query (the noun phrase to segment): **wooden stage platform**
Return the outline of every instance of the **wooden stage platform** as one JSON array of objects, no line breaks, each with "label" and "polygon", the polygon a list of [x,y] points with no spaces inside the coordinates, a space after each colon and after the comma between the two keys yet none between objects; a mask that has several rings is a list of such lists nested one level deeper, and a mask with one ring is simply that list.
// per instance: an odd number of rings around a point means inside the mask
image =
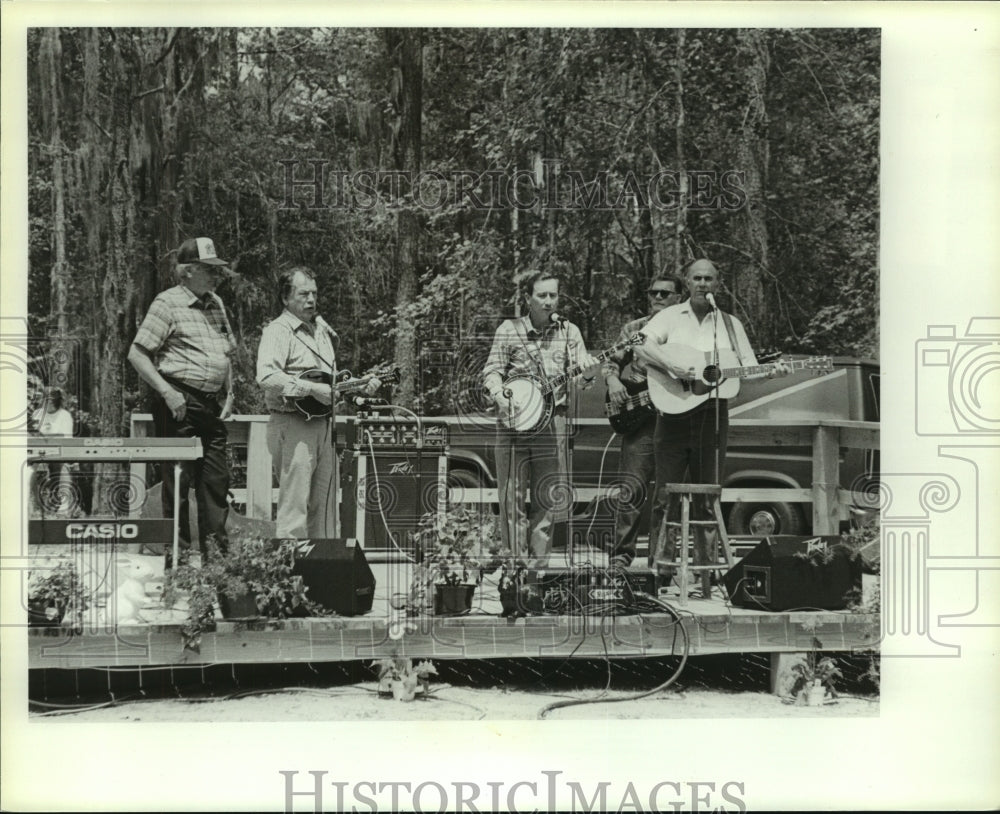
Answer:
[{"label": "wooden stage platform", "polygon": [[[181,628],[187,612],[185,607],[166,609],[158,600],[162,576],[147,583],[149,602],[141,613],[148,623],[115,627],[91,622],[75,633],[62,628],[28,628],[28,668],[148,667],[176,665],[347,661],[397,657],[446,659],[543,658],[637,658],[682,655],[685,640],[677,622],[666,612],[611,616],[585,615],[541,615],[503,619],[494,577],[488,577],[477,590],[472,613],[463,616],[408,618],[390,608],[390,595],[405,591],[409,583],[408,566],[372,563],[377,583],[373,611],[362,616],[246,621],[216,620],[216,630],[203,632],[198,651],[185,648]],[[879,617],[845,611],[812,611],[768,612],[730,606],[720,585],[709,599],[698,598],[699,587],[693,591],[686,606],[679,605],[676,585],[662,598],[677,610],[689,640],[689,656],[742,652],[779,653],[809,651],[817,639],[823,651],[870,650],[878,645]],[[155,567],[162,574],[161,558],[141,557]]]}]

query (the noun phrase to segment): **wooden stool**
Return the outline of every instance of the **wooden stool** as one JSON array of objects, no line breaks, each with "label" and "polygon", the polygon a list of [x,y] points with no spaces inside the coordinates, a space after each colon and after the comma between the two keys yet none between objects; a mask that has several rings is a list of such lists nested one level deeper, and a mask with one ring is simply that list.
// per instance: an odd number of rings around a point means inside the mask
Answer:
[{"label": "wooden stool", "polygon": [[[701,571],[703,597],[707,599],[711,594],[711,584],[710,575],[712,571],[725,571],[732,567],[734,562],[721,510],[721,486],[713,484],[664,483],[667,494],[667,503],[661,528],[662,532],[659,546],[661,550],[672,528],[680,528],[680,549],[679,562],[659,559],[660,551],[656,552],[657,559],[655,564],[659,571],[661,567],[680,568],[680,604],[686,605],[688,597],[689,573]],[[695,551],[695,561],[690,565],[692,527],[716,528],[718,536],[710,551],[704,552]],[[714,519],[706,520],[692,520],[690,516],[692,499],[694,495],[705,496]],[[674,494],[681,498],[681,522],[668,520]],[[718,540],[721,540],[724,562],[718,560]],[[703,552],[706,557],[698,557]]]}]

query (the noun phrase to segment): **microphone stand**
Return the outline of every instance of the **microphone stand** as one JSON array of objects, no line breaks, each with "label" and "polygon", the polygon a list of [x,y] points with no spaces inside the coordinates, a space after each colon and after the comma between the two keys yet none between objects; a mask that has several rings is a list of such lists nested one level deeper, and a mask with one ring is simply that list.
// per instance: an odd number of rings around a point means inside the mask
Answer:
[{"label": "microphone stand", "polygon": [[575,419],[575,414],[578,408],[578,398],[575,386],[571,388],[568,378],[569,362],[569,342],[564,320],[558,323],[558,330],[563,333],[563,339],[565,347],[564,358],[564,372],[567,407],[563,430],[566,435],[564,453],[564,471],[566,479],[566,493],[569,497],[569,505],[566,524],[566,555],[569,566],[575,565],[575,556],[573,534],[574,497],[573,474],[572,469]]}]

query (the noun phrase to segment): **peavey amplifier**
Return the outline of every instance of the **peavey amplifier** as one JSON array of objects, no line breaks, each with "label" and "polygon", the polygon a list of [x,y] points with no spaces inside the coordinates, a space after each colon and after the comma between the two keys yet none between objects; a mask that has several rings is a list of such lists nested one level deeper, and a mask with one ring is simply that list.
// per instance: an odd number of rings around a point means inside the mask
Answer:
[{"label": "peavey amplifier", "polygon": [[353,616],[366,613],[372,609],[376,582],[363,550],[356,539],[330,538],[297,541],[293,573],[301,576],[306,587],[308,598],[343,616]]},{"label": "peavey amplifier", "polygon": [[420,517],[425,513],[443,511],[447,501],[447,457],[440,448],[397,450],[348,450],[342,472],[341,535],[362,541],[367,554],[382,558],[412,559],[415,555],[410,537],[417,527]]},{"label": "peavey amplifier", "polygon": [[833,610],[846,608],[851,592],[861,588],[863,562],[861,557],[835,535],[810,537],[787,535],[776,535],[765,539],[725,574],[723,580],[732,603],[747,608],[774,611],[815,608]]}]

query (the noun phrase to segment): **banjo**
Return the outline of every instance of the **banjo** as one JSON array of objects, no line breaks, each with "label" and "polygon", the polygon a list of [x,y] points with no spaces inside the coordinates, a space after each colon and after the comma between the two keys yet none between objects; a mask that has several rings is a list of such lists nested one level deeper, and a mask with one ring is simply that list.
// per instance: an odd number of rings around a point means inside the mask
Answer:
[{"label": "banjo", "polygon": [[642,333],[635,333],[630,338],[611,347],[592,357],[586,366],[578,364],[558,375],[544,381],[530,373],[518,373],[507,378],[503,384],[503,393],[510,403],[509,410],[500,410],[498,417],[502,427],[521,433],[530,433],[545,425],[551,417],[554,407],[550,395],[556,388],[577,377],[586,370],[607,360],[617,353],[630,347],[642,344],[646,340]]}]

